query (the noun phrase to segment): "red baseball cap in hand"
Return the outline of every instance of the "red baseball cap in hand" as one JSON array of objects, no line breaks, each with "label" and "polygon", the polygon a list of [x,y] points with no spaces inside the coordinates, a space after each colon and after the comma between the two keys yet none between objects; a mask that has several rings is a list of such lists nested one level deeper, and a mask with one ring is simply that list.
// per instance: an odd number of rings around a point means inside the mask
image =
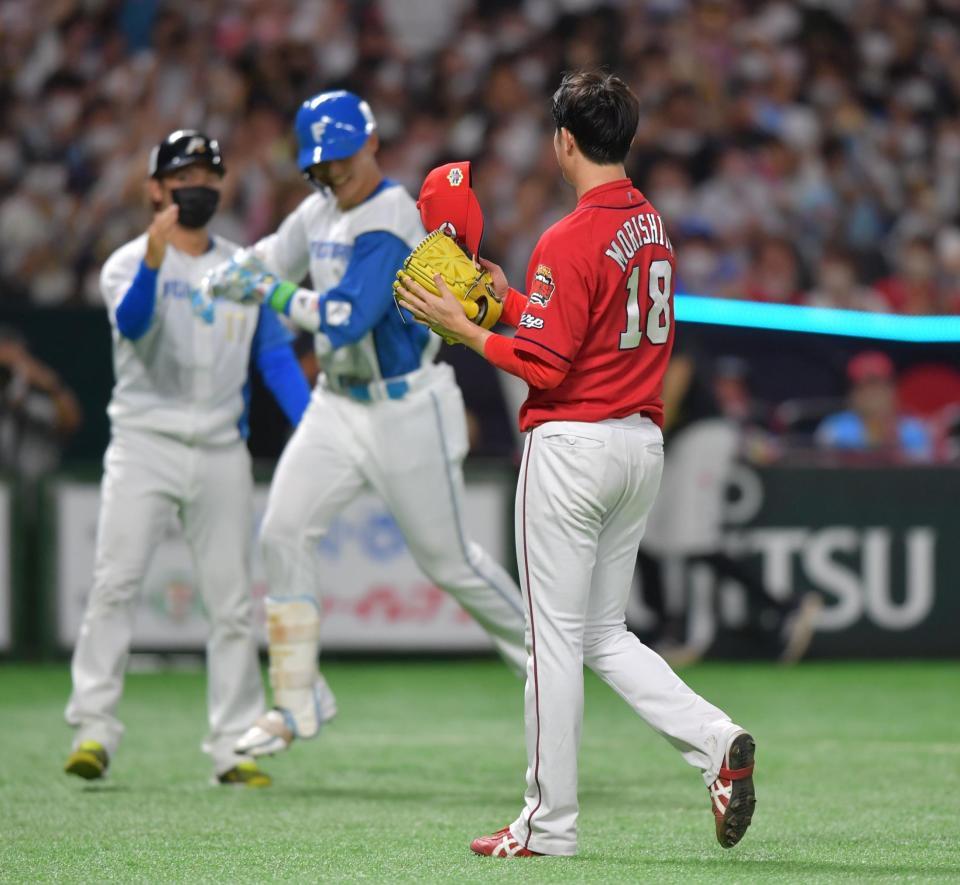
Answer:
[{"label": "red baseball cap in hand", "polygon": [[478,254],[483,232],[483,215],[477,198],[471,187],[471,165],[469,161],[451,163],[435,168],[428,173],[421,188],[417,204],[422,222],[428,233],[442,228],[445,233],[453,237],[474,256]]}]

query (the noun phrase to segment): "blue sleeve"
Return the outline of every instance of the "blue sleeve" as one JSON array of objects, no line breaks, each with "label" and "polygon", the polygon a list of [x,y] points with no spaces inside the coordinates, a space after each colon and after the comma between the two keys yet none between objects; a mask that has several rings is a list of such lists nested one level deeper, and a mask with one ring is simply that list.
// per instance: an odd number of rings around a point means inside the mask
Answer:
[{"label": "blue sleeve", "polygon": [[130,286],[118,304],[115,312],[117,329],[125,337],[131,340],[136,340],[143,336],[149,327],[155,311],[158,270],[151,269],[142,261]]},{"label": "blue sleeve", "polygon": [[853,412],[843,412],[828,417],[821,423],[816,432],[815,437],[818,445],[829,448],[854,449],[863,449],[866,443],[861,420]]},{"label": "blue sleeve", "polygon": [[388,310],[396,310],[392,287],[396,274],[411,250],[407,244],[394,234],[384,231],[372,231],[356,237],[352,254],[345,273],[339,284],[319,297],[320,328],[329,338],[334,349],[357,342],[380,322]]},{"label": "blue sleeve", "polygon": [[291,345],[292,336],[282,324],[275,313],[265,306],[261,306],[257,328],[252,343],[253,359],[266,385],[292,425],[298,424],[309,402],[310,391]]},{"label": "blue sleeve", "polygon": [[905,418],[900,421],[899,434],[901,447],[906,455],[915,460],[931,460],[933,455],[933,441],[929,430],[921,421],[911,418]]}]

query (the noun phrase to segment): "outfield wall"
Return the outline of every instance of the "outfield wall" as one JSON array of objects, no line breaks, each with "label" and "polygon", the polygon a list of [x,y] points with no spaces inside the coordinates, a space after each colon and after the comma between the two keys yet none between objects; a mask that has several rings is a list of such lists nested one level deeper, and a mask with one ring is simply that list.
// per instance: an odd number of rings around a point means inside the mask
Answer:
[{"label": "outfield wall", "polygon": [[[782,467],[758,469],[742,465],[735,471],[725,539],[727,552],[758,574],[772,594],[782,597],[811,590],[821,593],[825,603],[808,656],[818,657],[960,656],[960,470],[953,468],[846,468]],[[716,587],[712,574],[699,566],[687,576],[689,631],[706,641],[714,634],[735,632],[744,622],[743,589],[730,581]],[[737,643],[726,641],[724,645],[736,654]]]},{"label": "outfield wall", "polygon": [[[331,651],[364,652],[485,652],[492,647],[485,633],[449,596],[424,578],[410,555],[399,529],[381,501],[372,494],[363,494],[336,519],[329,534],[318,544],[321,583],[318,589],[324,612],[323,645]],[[99,495],[97,484],[60,478],[48,484],[47,509],[51,540],[48,608],[55,647],[63,652],[74,647],[91,581]],[[190,550],[175,519],[170,519],[149,566],[137,610],[133,646],[135,650],[200,651],[207,633],[203,605],[196,586]],[[507,503],[512,494],[512,477],[500,472],[474,477],[467,489],[464,519],[470,536],[503,563],[511,557],[503,527],[508,517]],[[254,544],[253,589],[258,634],[265,648],[263,599],[269,594],[261,556]],[[268,484],[257,483],[254,499],[254,534],[265,511]]]},{"label": "outfield wall", "polygon": [[[956,627],[960,620],[960,526],[957,506],[960,470],[917,468],[847,469],[740,467],[736,472],[726,536],[727,550],[761,575],[772,592],[783,596],[810,589],[821,592],[826,602],[810,654],[815,657],[960,656]],[[319,547],[325,615],[324,642],[326,649],[347,652],[475,652],[490,649],[488,639],[452,600],[420,575],[390,515],[376,497],[367,494],[348,508]],[[48,483],[45,496],[45,529],[41,534],[46,572],[46,628],[49,647],[64,652],[72,648],[90,585],[99,491],[95,482],[59,477]],[[201,651],[206,631],[202,605],[194,585],[190,553],[173,521],[156,549],[138,607],[134,645],[136,650]],[[470,535],[511,568],[513,468],[474,470],[468,479],[464,519]],[[690,630],[699,638],[736,636],[745,618],[743,589],[730,581],[716,587],[711,573],[700,566],[685,575]],[[260,558],[255,555],[253,572],[258,624],[262,635],[262,600],[268,591]],[[268,486],[260,482],[256,494],[256,519],[262,515]],[[9,615],[0,615],[0,628],[9,624]]]}]

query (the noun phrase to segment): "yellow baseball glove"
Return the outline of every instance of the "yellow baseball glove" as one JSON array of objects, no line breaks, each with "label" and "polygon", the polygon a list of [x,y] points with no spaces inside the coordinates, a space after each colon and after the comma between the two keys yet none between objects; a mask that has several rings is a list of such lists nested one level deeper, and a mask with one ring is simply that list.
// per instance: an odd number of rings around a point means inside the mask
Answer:
[{"label": "yellow baseball glove", "polygon": [[[429,292],[440,295],[433,276],[439,273],[460,303],[468,319],[485,329],[491,329],[499,319],[502,311],[502,305],[495,295],[492,278],[488,272],[477,267],[473,260],[458,244],[455,240],[439,229],[424,238],[409,255],[397,275],[398,279],[404,275],[408,276]],[[455,343],[445,337],[440,329],[431,327],[449,343]],[[399,283],[394,281],[394,293],[396,298]]]}]

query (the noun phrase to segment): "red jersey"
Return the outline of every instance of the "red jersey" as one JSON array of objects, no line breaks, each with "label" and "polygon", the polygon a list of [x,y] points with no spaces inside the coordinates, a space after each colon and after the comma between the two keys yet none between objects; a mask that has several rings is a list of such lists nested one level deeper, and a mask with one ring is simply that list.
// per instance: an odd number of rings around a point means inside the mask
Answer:
[{"label": "red jersey", "polygon": [[551,389],[532,388],[520,412],[520,429],[528,430],[547,421],[562,420],[592,422],[642,413],[663,426],[662,384],[673,343],[674,252],[658,212],[627,178],[591,189],[581,197],[574,211],[543,233],[532,255],[527,274],[527,303],[514,340],[514,350],[526,352],[567,373],[559,385]]}]

